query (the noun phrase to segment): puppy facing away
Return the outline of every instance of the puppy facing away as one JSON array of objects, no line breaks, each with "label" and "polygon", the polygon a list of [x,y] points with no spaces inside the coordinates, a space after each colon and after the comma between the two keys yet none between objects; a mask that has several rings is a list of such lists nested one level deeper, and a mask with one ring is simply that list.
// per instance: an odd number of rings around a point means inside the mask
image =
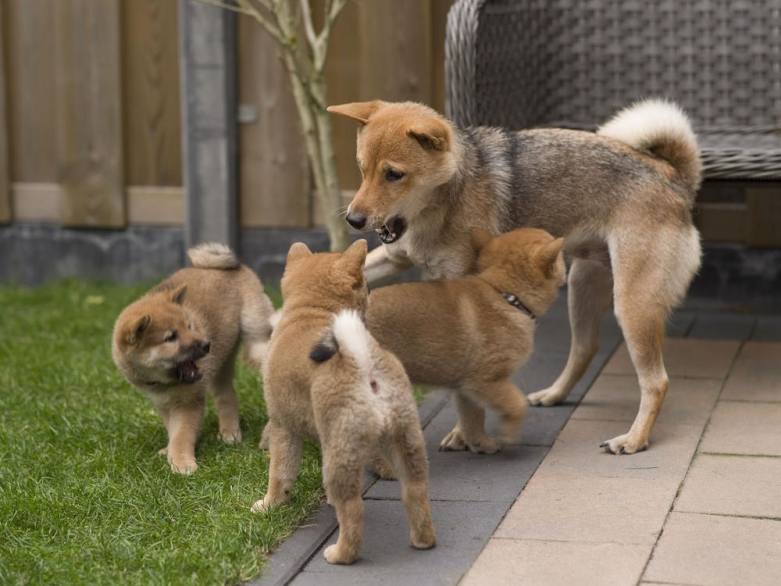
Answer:
[{"label": "puppy facing away", "polygon": [[529,405],[525,396],[509,379],[531,354],[536,321],[552,304],[565,277],[565,267],[561,251],[564,239],[555,239],[543,230],[527,228],[515,230],[496,237],[480,229],[472,230],[471,238],[477,254],[476,274],[447,281],[396,284],[376,289],[371,294],[366,320],[370,332],[384,348],[390,350],[401,360],[412,382],[449,387],[456,391],[457,426],[441,441],[440,449],[493,453],[498,449],[496,442],[487,436],[484,427],[485,405],[502,414],[501,443],[508,444],[517,438]]},{"label": "puppy facing away", "polygon": [[652,98],[623,110],[595,132],[556,129],[511,130],[485,127],[460,128],[423,104],[374,101],[328,107],[330,111],[361,122],[356,155],[364,179],[348,209],[347,220],[355,229],[377,232],[384,244],[367,257],[366,276],[370,285],[416,265],[435,278],[455,278],[471,271],[472,257],[468,228],[479,227],[497,235],[521,227],[537,227],[565,240],[565,254],[571,262],[567,285],[572,339],[569,361],[552,387],[529,395],[532,404],[551,405],[564,401],[597,353],[601,318],[612,302],[639,380],[641,394],[639,411],[629,431],[602,443],[609,452],[629,454],[645,449],[669,385],[662,354],[666,318],[684,296],[700,262],[700,243],[691,212],[702,175],[700,152],[688,118],[674,103]]},{"label": "puppy facing away", "polygon": [[253,511],[261,512],[288,501],[301,463],[303,443],[306,438],[319,440],[322,446],[324,484],[328,501],[335,508],[340,528],[338,541],[324,551],[328,563],[349,564],[357,558],[363,537],[363,503],[361,493],[364,469],[379,450],[391,463],[401,485],[402,497],[409,519],[411,545],[421,549],[432,548],[436,542],[428,495],[428,466],[423,435],[409,380],[402,365],[395,356],[380,347],[367,331],[362,319],[366,308],[368,292],[363,273],[367,243],[362,240],[355,243],[344,253],[312,254],[304,243],[296,243],[290,249],[281,285],[284,302],[282,317],[272,335],[264,368],[264,390],[269,418],[264,434],[269,443],[270,463],[268,490],[264,498],[253,505]]},{"label": "puppy facing away", "polygon": [[187,251],[194,267],[179,270],[121,313],[115,324],[112,349],[114,361],[130,383],[152,400],[162,417],[169,437],[167,447],[159,452],[166,454],[172,471],[189,475],[198,469],[194,451],[204,415],[206,395],[211,393],[219,417],[220,437],[227,443],[241,443],[238,402],[233,385],[235,360],[241,338],[245,341],[249,360],[260,367],[271,333],[270,319],[273,307],[256,275],[240,263],[229,248],[221,244],[206,243]]}]

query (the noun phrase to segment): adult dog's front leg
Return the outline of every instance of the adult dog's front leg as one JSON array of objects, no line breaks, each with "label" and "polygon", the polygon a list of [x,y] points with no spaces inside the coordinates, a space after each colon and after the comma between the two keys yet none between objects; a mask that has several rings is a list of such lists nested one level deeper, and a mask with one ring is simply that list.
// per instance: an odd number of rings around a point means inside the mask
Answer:
[{"label": "adult dog's front leg", "polygon": [[365,278],[370,287],[384,280],[401,274],[412,267],[412,262],[407,258],[391,255],[385,246],[381,245],[370,252],[367,256],[364,269]]},{"label": "adult dog's front leg", "polygon": [[563,402],[583,375],[599,346],[599,329],[602,318],[610,304],[613,294],[613,280],[609,269],[599,262],[581,259],[574,259],[568,276],[568,306],[572,337],[570,353],[567,363],[563,371],[551,387],[531,394],[527,397],[532,405],[550,406]]}]

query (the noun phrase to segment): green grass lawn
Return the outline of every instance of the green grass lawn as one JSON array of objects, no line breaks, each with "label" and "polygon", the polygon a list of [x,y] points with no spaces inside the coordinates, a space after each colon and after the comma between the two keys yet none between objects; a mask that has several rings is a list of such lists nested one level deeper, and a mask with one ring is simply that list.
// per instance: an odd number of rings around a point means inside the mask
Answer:
[{"label": "green grass lawn", "polygon": [[308,446],[291,504],[262,517],[251,513],[250,506],[266,492],[268,456],[257,447],[266,418],[260,376],[240,366],[235,384],[240,399],[244,444],[228,447],[217,440],[218,421],[210,404],[196,453],[200,468],[193,477],[174,476],[164,458],[156,453],[167,441],[164,425],[152,405],[126,382],[112,362],[110,348],[113,323],[122,308],[147,289],[65,282],[34,290],[0,288],[0,563],[0,584],[173,584],[184,583],[211,584],[243,582],[260,574],[265,554],[287,536],[322,500],[319,451]]}]

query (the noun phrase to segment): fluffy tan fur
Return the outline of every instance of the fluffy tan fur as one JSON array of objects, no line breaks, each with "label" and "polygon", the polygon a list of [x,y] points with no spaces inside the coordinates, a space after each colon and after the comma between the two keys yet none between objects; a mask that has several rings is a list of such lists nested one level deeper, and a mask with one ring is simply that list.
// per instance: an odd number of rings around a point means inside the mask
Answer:
[{"label": "fluffy tan fur", "polygon": [[361,320],[366,308],[368,292],[363,273],[367,243],[361,239],[343,253],[324,253],[313,255],[303,243],[291,246],[281,286],[285,303],[281,318],[272,336],[264,369],[264,390],[269,418],[264,434],[270,450],[269,486],[264,498],[255,503],[253,510],[260,513],[288,501],[301,463],[303,441],[308,438],[319,440],[323,450],[323,477],[328,501],[335,507],[340,529],[337,543],[325,549],[324,556],[329,563],[350,564],[357,558],[363,537],[363,505],[361,491],[364,469],[379,450],[389,459],[400,482],[410,524],[410,542],[416,548],[432,548],[436,542],[428,497],[428,467],[423,436],[409,381],[402,365],[391,353],[382,349],[366,330]]},{"label": "fluffy tan fur", "polygon": [[477,274],[449,281],[397,284],[372,291],[366,319],[369,329],[382,346],[394,352],[404,365],[412,382],[450,387],[457,392],[456,402],[459,418],[457,425],[441,442],[440,449],[493,453],[500,447],[484,431],[484,407],[488,406],[502,413],[502,444],[515,441],[528,408],[526,397],[509,379],[533,351],[534,319],[504,299],[504,293],[515,295],[534,315],[542,315],[552,303],[565,276],[565,267],[561,252],[563,242],[538,229],[519,229],[495,238],[485,231],[473,230],[472,240],[477,252]]},{"label": "fluffy tan fur", "polygon": [[221,439],[227,443],[238,443],[242,440],[237,397],[233,385],[235,359],[241,337],[246,342],[248,353],[259,367],[271,333],[269,321],[273,308],[259,280],[251,270],[240,264],[229,248],[219,244],[204,244],[187,252],[195,266],[178,271],[121,313],[115,324],[112,348],[114,361],[130,383],[152,400],[162,417],[169,436],[168,446],[159,452],[166,455],[174,472],[190,474],[197,470],[195,446],[204,415],[206,394],[212,394],[218,414]]}]

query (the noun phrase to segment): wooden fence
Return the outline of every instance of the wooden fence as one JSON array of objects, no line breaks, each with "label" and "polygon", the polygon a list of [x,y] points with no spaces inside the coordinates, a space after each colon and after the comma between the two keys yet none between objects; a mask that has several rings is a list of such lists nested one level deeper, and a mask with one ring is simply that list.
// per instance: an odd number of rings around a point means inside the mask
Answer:
[{"label": "wooden fence", "polygon": [[[0,0],[0,198],[0,221],[53,222],[64,226],[120,228],[128,224],[181,225],[184,221],[177,0]],[[312,197],[305,153],[287,76],[278,58],[278,49],[253,20],[239,18],[239,96],[242,118],[239,135],[240,215],[242,226],[308,227],[319,221],[319,213]],[[446,14],[453,0],[354,0],[347,5],[334,31],[328,70],[331,103],[379,98],[391,100],[413,99],[444,107],[444,35]],[[334,120],[340,176],[344,190],[355,190],[360,182],[355,163],[355,124],[345,120]]]},{"label": "wooden fence", "polygon": [[[0,222],[48,222],[65,226],[121,228],[130,224],[183,226],[185,213],[182,166],[178,15],[178,0],[0,0]],[[243,227],[308,227],[322,223],[317,199],[313,197],[307,163],[287,74],[279,61],[279,50],[254,21],[242,16],[238,23],[240,220]],[[444,109],[444,46],[446,15],[453,0],[350,0],[335,27],[327,67],[330,103],[375,99],[420,101]],[[756,198],[748,185],[713,182],[701,192],[697,220],[705,239],[773,246],[781,244],[779,198]],[[334,122],[337,162],[346,202],[361,180],[354,160],[356,123],[336,116]],[[313,0],[319,9],[324,0]]]}]

